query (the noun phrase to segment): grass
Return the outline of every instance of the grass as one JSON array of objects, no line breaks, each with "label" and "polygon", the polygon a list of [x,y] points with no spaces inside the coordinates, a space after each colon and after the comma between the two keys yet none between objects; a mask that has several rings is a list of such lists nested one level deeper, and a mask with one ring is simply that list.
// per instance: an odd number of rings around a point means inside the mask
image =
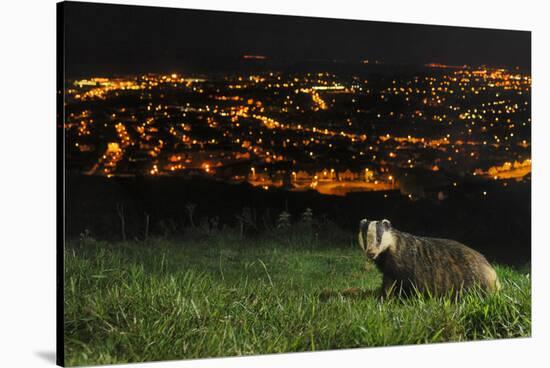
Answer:
[{"label": "grass", "polygon": [[[332,247],[291,247],[271,237],[245,241],[217,235],[204,240],[172,241],[154,239],[143,242],[109,243],[89,239],[68,244],[65,251],[65,348],[66,364],[71,366],[182,359],[350,348],[520,337],[531,336],[531,282],[528,274],[505,266],[496,266],[503,288],[500,293],[488,297],[472,292],[456,303],[444,298],[434,299],[420,297],[381,300],[376,296],[382,277],[372,265],[367,267],[359,249],[350,246]],[[357,288],[362,292],[356,295],[341,292],[348,288]]]}]

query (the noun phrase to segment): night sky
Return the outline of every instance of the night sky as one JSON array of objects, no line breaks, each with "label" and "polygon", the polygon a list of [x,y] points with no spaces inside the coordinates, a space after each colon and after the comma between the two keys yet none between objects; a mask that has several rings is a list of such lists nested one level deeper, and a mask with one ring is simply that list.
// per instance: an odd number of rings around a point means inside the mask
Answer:
[{"label": "night sky", "polygon": [[530,32],[361,21],[340,20],[320,18],[280,16],[136,6],[65,2],[65,19],[66,46],[65,51],[67,77],[78,76],[143,72],[205,72],[230,70],[244,63],[242,54],[260,54],[268,57],[268,65],[280,65],[300,62],[335,61],[354,63],[364,59],[380,60],[386,63],[411,64],[434,62],[455,65],[487,65],[513,67],[530,70],[531,58],[531,36]]}]

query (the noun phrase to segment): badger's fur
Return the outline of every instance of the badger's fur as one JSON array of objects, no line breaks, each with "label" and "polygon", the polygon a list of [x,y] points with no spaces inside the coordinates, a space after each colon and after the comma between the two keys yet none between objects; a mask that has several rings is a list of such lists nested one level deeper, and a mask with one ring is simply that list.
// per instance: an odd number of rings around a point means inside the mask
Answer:
[{"label": "badger's fur", "polygon": [[483,255],[465,245],[453,240],[416,236],[393,229],[389,220],[375,221],[369,221],[365,219],[360,222],[358,241],[361,247],[368,258],[372,259],[383,275],[383,282],[382,289],[383,295],[388,295],[393,291],[402,292],[408,294],[419,292],[434,295],[454,294],[470,288],[476,285],[487,292],[497,291],[500,287],[496,272]]}]

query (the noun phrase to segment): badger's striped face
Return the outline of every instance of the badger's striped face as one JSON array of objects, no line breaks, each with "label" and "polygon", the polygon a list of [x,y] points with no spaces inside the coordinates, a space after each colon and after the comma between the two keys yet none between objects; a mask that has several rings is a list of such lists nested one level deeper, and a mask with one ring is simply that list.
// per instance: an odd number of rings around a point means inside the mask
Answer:
[{"label": "badger's striped face", "polygon": [[393,237],[390,231],[391,227],[391,223],[387,220],[377,221],[368,221],[367,219],[363,219],[360,223],[359,235],[358,236],[359,243],[366,256],[372,259],[376,259],[379,255],[390,247],[393,241]]}]

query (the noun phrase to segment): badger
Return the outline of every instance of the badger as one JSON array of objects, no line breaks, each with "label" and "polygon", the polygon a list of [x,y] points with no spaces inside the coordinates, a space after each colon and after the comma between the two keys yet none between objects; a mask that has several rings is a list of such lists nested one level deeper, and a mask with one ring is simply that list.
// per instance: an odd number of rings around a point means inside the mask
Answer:
[{"label": "badger", "polygon": [[490,293],[500,289],[500,284],[495,271],[482,254],[456,241],[447,239],[415,236],[395,229],[388,220],[376,221],[370,221],[364,219],[360,221],[358,238],[359,244],[366,256],[374,262],[383,275],[382,290],[382,296],[388,296],[394,292],[401,294],[408,295],[419,293],[435,296],[448,295],[458,295],[462,292],[477,285],[480,289]]}]

